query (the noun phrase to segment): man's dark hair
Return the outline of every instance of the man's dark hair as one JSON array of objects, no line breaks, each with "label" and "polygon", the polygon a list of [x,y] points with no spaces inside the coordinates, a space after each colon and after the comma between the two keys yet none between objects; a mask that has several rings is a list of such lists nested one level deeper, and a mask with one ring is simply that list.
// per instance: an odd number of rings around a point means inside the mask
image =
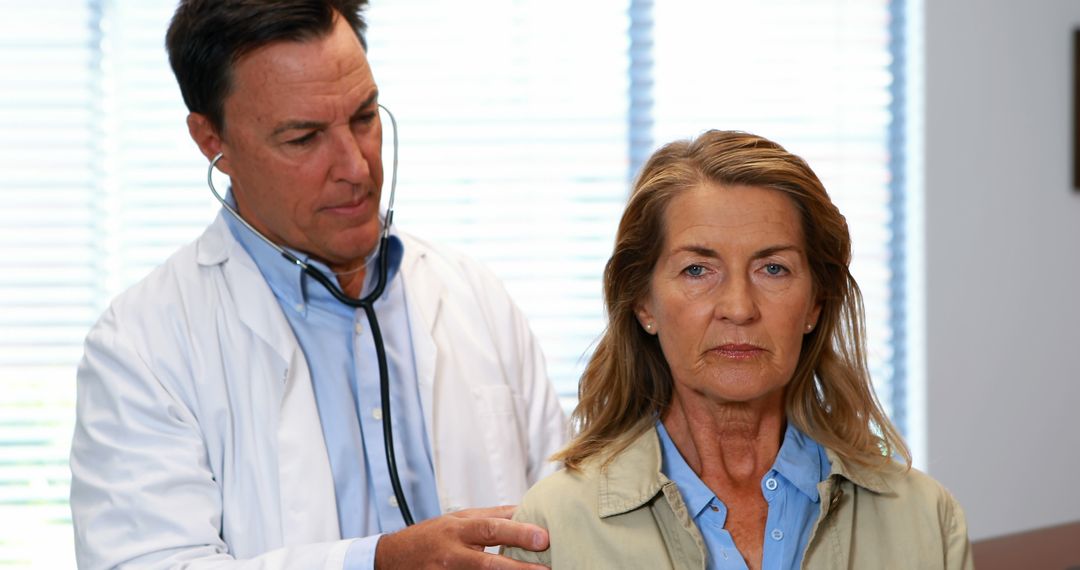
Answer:
[{"label": "man's dark hair", "polygon": [[168,29],[166,43],[170,64],[179,84],[183,99],[189,111],[205,115],[218,132],[222,132],[225,125],[224,101],[232,89],[232,66],[243,56],[260,47],[278,41],[303,41],[324,36],[331,32],[336,14],[340,14],[355,32],[362,45],[366,46],[364,35],[366,24],[361,13],[368,0],[181,0]]}]

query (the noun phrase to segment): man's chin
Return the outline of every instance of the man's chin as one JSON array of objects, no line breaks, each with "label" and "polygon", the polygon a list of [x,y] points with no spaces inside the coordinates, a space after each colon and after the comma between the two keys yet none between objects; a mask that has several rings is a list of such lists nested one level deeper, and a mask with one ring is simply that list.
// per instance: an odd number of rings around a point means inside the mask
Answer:
[{"label": "man's chin", "polygon": [[362,264],[375,253],[379,243],[379,232],[370,232],[351,240],[340,242],[330,249],[334,262],[327,265],[336,266],[357,267]]}]

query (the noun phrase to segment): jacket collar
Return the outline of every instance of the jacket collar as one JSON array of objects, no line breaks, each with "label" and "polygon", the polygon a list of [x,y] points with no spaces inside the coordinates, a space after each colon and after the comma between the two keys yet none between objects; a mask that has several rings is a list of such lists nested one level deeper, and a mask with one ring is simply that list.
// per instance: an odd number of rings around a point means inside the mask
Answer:
[{"label": "jacket collar", "polygon": [[[600,467],[599,484],[599,516],[603,518],[623,514],[641,507],[654,498],[670,480],[661,473],[661,447],[655,428],[651,426],[639,435],[620,453],[605,466]],[[856,485],[878,494],[892,493],[892,487],[878,471],[846,461],[832,450],[825,448],[831,464],[829,478],[844,478]]]},{"label": "jacket collar", "polygon": [[826,448],[826,453],[831,464],[829,478],[843,478],[858,486],[878,494],[888,494],[893,492],[892,487],[879,471],[847,461],[830,449]]},{"label": "jacket collar", "polygon": [[661,448],[655,428],[651,424],[605,466],[600,466],[598,515],[602,518],[623,514],[642,507],[660,493],[666,484],[673,484],[661,471]]}]

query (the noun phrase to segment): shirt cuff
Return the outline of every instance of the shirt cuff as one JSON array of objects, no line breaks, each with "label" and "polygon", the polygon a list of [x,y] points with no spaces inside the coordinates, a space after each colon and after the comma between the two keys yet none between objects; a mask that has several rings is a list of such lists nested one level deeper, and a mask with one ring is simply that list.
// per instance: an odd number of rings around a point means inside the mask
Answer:
[{"label": "shirt cuff", "polygon": [[378,541],[384,535],[379,534],[357,539],[352,542],[346,552],[343,569],[346,570],[374,570],[375,554]]}]

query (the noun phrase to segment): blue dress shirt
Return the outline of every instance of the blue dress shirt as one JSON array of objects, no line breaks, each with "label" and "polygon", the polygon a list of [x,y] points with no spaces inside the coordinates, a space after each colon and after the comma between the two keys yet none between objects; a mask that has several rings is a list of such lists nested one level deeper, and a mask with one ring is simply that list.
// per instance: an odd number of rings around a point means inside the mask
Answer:
[{"label": "blue dress shirt", "polygon": [[[383,442],[382,415],[376,354],[365,313],[334,300],[330,293],[227,213],[223,214],[232,233],[255,262],[276,297],[302,349],[311,374],[317,407],[333,476],[341,538],[363,537],[351,544],[345,559],[345,569],[374,568],[374,551],[381,534],[405,528],[390,481]],[[402,485],[413,516],[417,522],[440,514],[431,450],[424,425],[406,300],[400,272],[404,244],[392,229],[387,252],[389,269],[386,290],[374,304],[386,348],[391,388],[392,423],[395,453]],[[367,294],[377,281],[376,263],[369,263],[362,294]],[[329,268],[299,252],[290,251],[334,280]]]},{"label": "blue dress shirt", "polygon": [[[788,422],[784,439],[773,466],[762,478],[761,491],[768,504],[768,510],[763,548],[762,569],[788,569],[800,567],[812,528],[819,512],[817,484],[829,476],[830,464],[823,447]],[[730,534],[724,527],[728,509],[691,469],[671,440],[661,421],[656,421],[662,452],[662,473],[675,482],[695,523],[702,533],[707,549],[707,568],[711,570],[746,569],[747,565],[736,547]]]}]

